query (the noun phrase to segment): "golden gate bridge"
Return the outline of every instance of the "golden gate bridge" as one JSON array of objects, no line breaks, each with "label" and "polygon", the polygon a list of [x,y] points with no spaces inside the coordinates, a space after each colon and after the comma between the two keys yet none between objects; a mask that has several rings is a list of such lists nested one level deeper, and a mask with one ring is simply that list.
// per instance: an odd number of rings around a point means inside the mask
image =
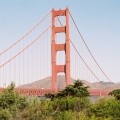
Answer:
[{"label": "golden gate bridge", "polygon": [[[44,96],[45,93],[56,92],[60,89],[62,89],[66,86],[72,84],[72,80],[77,80],[77,79],[89,81],[90,83],[99,82],[103,81],[112,83],[112,82],[109,78],[104,72],[94,57],[92,53],[86,43],[73,17],[68,8],[62,10],[56,10],[52,9],[46,16],[27,33],[24,36],[2,52],[0,54],[0,91],[2,91],[12,82],[14,82],[16,86],[15,90],[21,93],[21,94],[25,94],[31,96]],[[97,89],[91,86],[89,89],[90,94],[94,96],[106,96],[110,92],[110,88],[106,89]],[[48,88],[37,83],[33,85],[32,83],[39,80],[43,79],[49,77],[51,82],[51,83],[46,82],[46,84],[50,84]],[[61,75],[65,77],[64,85],[59,84]],[[115,88],[117,87],[113,84],[113,87]],[[28,85],[25,87],[26,83]]]}]

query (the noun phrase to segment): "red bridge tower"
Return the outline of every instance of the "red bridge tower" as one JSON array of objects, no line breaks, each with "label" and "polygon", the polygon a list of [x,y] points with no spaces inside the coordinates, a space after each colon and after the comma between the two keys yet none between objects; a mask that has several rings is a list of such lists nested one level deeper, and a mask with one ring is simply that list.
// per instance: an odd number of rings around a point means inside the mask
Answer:
[{"label": "red bridge tower", "polygon": [[[57,82],[57,75],[59,72],[63,72],[65,73],[66,85],[66,86],[70,84],[70,47],[69,32],[69,9],[67,8],[64,10],[57,10],[57,11],[53,9],[52,12],[52,52],[51,50],[52,54],[52,89],[55,90],[57,89],[56,82],[57,84],[56,80]],[[65,51],[65,59],[66,57],[65,65],[56,65],[56,57],[57,51]],[[55,41],[55,37],[56,33],[60,33],[63,32],[65,33],[65,38],[66,36],[65,41],[66,39],[65,44],[56,44]],[[57,16],[65,16],[66,18],[66,26],[56,27],[55,24],[55,17],[59,17]]]}]

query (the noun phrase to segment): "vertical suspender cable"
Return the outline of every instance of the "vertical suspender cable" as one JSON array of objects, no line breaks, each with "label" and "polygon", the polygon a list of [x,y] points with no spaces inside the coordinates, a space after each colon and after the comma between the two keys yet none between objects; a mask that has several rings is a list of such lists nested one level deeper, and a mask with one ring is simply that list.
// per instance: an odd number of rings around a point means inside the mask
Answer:
[{"label": "vertical suspender cable", "polygon": [[15,78],[16,74],[15,76],[16,72],[15,66],[16,68],[15,63],[15,57],[14,60],[14,75],[13,73],[14,77],[14,82],[16,86],[17,82],[15,82]]},{"label": "vertical suspender cable", "polygon": [[36,42],[36,80],[38,80],[38,50],[37,52],[38,48],[38,44],[39,40]]},{"label": "vertical suspender cable", "polygon": [[[14,77],[13,80],[14,78],[14,83],[16,86],[17,82],[15,82],[15,71],[16,73],[15,69],[16,65],[15,67],[15,57],[14,60],[14,66],[13,64],[14,68],[14,75],[13,73]],[[14,46],[14,55],[16,50]]]},{"label": "vertical suspender cable", "polygon": [[[1,76],[1,67],[0,70],[0,87],[1,85],[1,79],[2,81]],[[0,67],[1,65],[1,55],[0,57]]]},{"label": "vertical suspender cable", "polygon": [[4,87],[4,67],[3,65],[2,74],[2,78],[3,80],[2,79],[3,83],[3,89]]},{"label": "vertical suspender cable", "polygon": [[[5,84],[6,82],[6,64],[4,70],[5,68]],[[6,52],[4,53],[5,55],[5,62],[6,60]]]},{"label": "vertical suspender cable", "polygon": [[[11,60],[9,63],[9,68],[10,78],[9,78],[11,82],[11,66],[10,62],[11,64]],[[10,59],[11,57],[11,47],[10,49]]]},{"label": "vertical suspender cable", "polygon": [[[39,65],[39,80],[41,80],[41,41],[39,41],[39,48],[38,46],[39,50],[39,63],[38,61]],[[42,32],[40,28],[40,34]],[[42,38],[41,39],[42,41]]]},{"label": "vertical suspender cable", "polygon": [[[41,64],[41,80],[43,76],[43,37],[42,35],[41,46],[41,58],[40,56]],[[43,29],[43,24],[42,26],[42,31]],[[42,86],[43,88],[45,87],[43,86]]]},{"label": "vertical suspender cable", "polygon": [[33,45],[32,43],[31,50],[31,73],[32,77],[31,78],[31,83],[33,80]]},{"label": "vertical suspender cable", "polygon": [[[36,41],[35,46],[35,74],[34,72],[35,76],[35,81],[37,81],[37,45],[38,41]],[[37,87],[37,82],[36,84],[36,89]]]},{"label": "vertical suspender cable", "polygon": [[[23,80],[23,86],[24,84],[24,51],[23,52],[22,56],[23,58],[22,57],[23,65],[23,76],[22,74],[23,78],[22,76]],[[22,43],[23,43],[23,45],[22,46],[24,50],[24,48],[24,39]]]},{"label": "vertical suspender cable", "polygon": [[[18,75],[19,79],[19,87],[20,85],[20,53],[19,55],[19,61],[18,65],[19,69],[18,67],[19,71],[19,77]],[[20,42],[19,44],[19,52],[20,50]]]},{"label": "vertical suspender cable", "polygon": [[[47,74],[46,75],[48,77],[48,70],[49,70],[48,62],[49,60],[48,59],[50,58],[48,57],[48,43],[49,41],[48,41],[48,31],[47,31],[47,37],[46,37],[46,40],[47,42],[46,43],[47,43],[46,47],[47,46],[47,53],[46,52],[47,56],[46,56],[46,59],[47,59],[46,61],[46,68],[47,70],[46,70]],[[47,22],[48,23],[48,22]],[[47,25],[48,25],[48,24]],[[48,68],[48,69],[47,68]]]},{"label": "vertical suspender cable", "polygon": [[[29,55],[28,54],[29,50],[29,46],[26,52],[25,59],[25,74],[26,82],[28,85],[27,87],[29,88]],[[27,43],[26,42],[26,44],[27,44]]]}]

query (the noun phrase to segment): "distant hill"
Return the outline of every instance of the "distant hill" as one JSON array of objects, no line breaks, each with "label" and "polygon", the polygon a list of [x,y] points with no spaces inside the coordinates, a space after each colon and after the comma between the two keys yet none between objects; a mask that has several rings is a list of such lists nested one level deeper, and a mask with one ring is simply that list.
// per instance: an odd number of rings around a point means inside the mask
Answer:
[{"label": "distant hill", "polygon": [[[112,90],[117,88],[115,87],[116,86],[119,88],[120,88],[120,83],[117,83],[116,82],[114,87],[113,83],[107,82],[100,81],[102,82],[89,83],[89,82],[85,80],[81,80],[84,84],[85,86],[89,86],[90,88],[88,89],[93,89],[108,90]],[[51,77],[46,77],[48,78],[45,78],[41,80],[36,81],[31,83],[22,85],[17,88],[43,88],[41,89],[51,88]],[[64,88],[65,88],[66,84],[65,80],[65,76],[63,75],[58,75],[57,78],[57,88],[61,89]],[[72,78],[71,79],[71,84],[73,84],[75,80]]]},{"label": "distant hill", "polygon": [[[26,88],[35,88],[33,87],[38,88],[51,88],[51,84],[52,86],[51,81],[51,77],[46,77],[48,78],[45,78],[41,80],[36,81],[29,84],[25,84],[18,87],[21,88],[19,87],[23,88],[21,87]],[[57,78],[57,88],[65,88],[66,84],[65,80],[65,76],[63,75],[58,75]],[[82,81],[86,87],[87,86],[88,86],[92,89],[94,89],[94,86],[93,88],[92,84],[85,80],[82,80]],[[75,80],[72,78],[71,79],[71,84],[73,84]]]}]

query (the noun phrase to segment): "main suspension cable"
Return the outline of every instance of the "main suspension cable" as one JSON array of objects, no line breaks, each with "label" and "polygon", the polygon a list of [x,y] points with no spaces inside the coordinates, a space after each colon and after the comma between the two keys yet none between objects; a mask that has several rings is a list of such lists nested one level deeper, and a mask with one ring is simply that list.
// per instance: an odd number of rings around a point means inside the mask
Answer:
[{"label": "main suspension cable", "polygon": [[8,48],[1,53],[0,52],[0,56],[10,49],[18,43],[25,37],[29,34],[40,24],[44,21],[51,12],[51,11],[38,23],[28,32],[21,38],[16,42]]},{"label": "main suspension cable", "polygon": [[71,18],[80,36],[87,49],[95,62],[101,71],[110,82],[112,83],[112,82],[105,73],[100,66],[94,57],[87,45],[80,32],[72,16],[70,12],[69,13]]}]

